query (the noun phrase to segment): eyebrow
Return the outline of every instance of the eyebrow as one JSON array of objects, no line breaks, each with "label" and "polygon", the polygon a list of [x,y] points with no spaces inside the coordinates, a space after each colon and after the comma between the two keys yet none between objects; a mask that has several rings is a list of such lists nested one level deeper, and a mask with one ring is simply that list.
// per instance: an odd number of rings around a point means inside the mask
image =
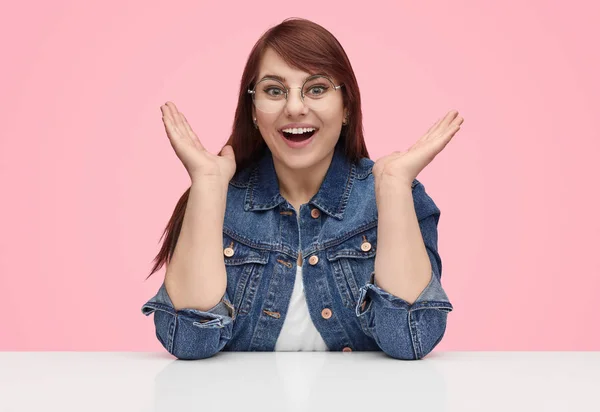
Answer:
[{"label": "eyebrow", "polygon": [[[278,80],[282,82],[286,82],[286,78],[278,75],[270,74],[266,74],[260,79],[263,80],[269,78]],[[315,74],[311,74],[303,79],[302,78],[303,83],[307,78],[317,75],[320,75],[329,76],[325,73],[313,73]]]}]

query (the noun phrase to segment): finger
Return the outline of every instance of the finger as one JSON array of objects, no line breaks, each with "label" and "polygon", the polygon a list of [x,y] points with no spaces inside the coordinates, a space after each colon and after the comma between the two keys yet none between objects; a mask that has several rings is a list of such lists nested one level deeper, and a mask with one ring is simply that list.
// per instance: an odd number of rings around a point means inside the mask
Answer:
[{"label": "finger", "polygon": [[460,128],[460,125],[456,124],[449,126],[445,133],[443,133],[440,137],[440,139],[443,143],[444,148],[446,144],[450,141]]},{"label": "finger", "polygon": [[169,142],[171,142],[171,145],[175,145],[175,142],[180,140],[179,134],[176,131],[172,121],[169,117],[163,117],[163,122],[165,126],[165,129],[167,133],[167,137],[169,138]]},{"label": "finger", "polygon": [[178,128],[176,120],[173,115],[173,112],[171,108],[167,103],[160,108],[163,112],[163,122],[165,119],[169,119],[169,126],[165,125],[168,134],[171,133],[170,138],[181,138],[181,132],[180,128]]},{"label": "finger", "polygon": [[174,113],[178,111],[177,108],[173,102],[169,101],[168,100],[165,104],[169,109],[171,111]]},{"label": "finger", "polygon": [[201,143],[198,137],[194,132],[189,123],[183,114],[182,112],[181,115],[183,123],[183,124],[188,134],[188,135],[198,149],[205,150],[204,146]]},{"label": "finger", "polygon": [[464,119],[463,117],[457,116],[451,123],[451,125],[459,125],[459,126],[463,123]]},{"label": "finger", "polygon": [[163,113],[163,120],[167,134],[170,139],[181,139],[185,137],[182,128],[178,125],[173,113],[172,107],[169,106],[168,101],[165,105],[161,106],[161,110]]},{"label": "finger", "polygon": [[174,103],[170,102],[166,102],[170,110],[170,112],[174,121],[175,125],[182,131],[184,130],[183,123],[181,115],[181,113],[177,108]]},{"label": "finger", "polygon": [[164,112],[172,118],[173,118],[173,111],[170,106],[168,101],[162,107],[164,108]]},{"label": "finger", "polygon": [[176,125],[182,134],[183,135],[191,139],[191,137],[188,132],[188,131],[185,126],[185,122],[184,120],[183,113],[179,112],[176,112],[174,116],[175,122]]},{"label": "finger", "polygon": [[169,101],[168,100],[165,104],[167,107],[171,116],[173,123],[182,134],[184,134],[185,129],[182,124],[182,120],[180,116],[180,113],[176,106],[173,102]]},{"label": "finger", "polygon": [[175,126],[181,137],[181,140],[185,142],[185,143],[194,147],[199,147],[195,141],[194,137],[190,134],[189,130],[191,129],[186,128],[186,123],[181,112],[179,112],[175,115],[176,117]]},{"label": "finger", "polygon": [[181,141],[181,136],[177,129],[176,128],[172,120],[168,115],[167,117],[163,117],[163,121],[165,126],[166,133],[172,145],[176,142]]},{"label": "finger", "polygon": [[462,117],[458,116],[444,129],[440,129],[439,132],[439,136],[436,137],[440,137],[445,140],[445,139],[449,139],[460,129],[460,125],[461,125],[464,119]]},{"label": "finger", "polygon": [[444,129],[451,123],[458,114],[458,111],[456,110],[450,110],[444,118],[442,122],[440,123],[440,127]]},{"label": "finger", "polygon": [[427,133],[429,133],[437,127],[443,118],[439,118],[428,130]]},{"label": "finger", "polygon": [[456,123],[456,119],[463,119],[458,116],[458,111],[452,109],[447,115],[443,117],[436,127],[433,128],[424,140],[437,139],[446,135],[449,130],[449,127],[453,125],[462,123],[462,120],[460,123]]},{"label": "finger", "polygon": [[431,130],[429,134],[425,140],[433,139],[438,138],[441,132],[443,134],[445,129],[446,129],[449,122],[448,119],[451,114],[451,112],[450,112],[446,114],[446,115],[439,119],[438,123]]},{"label": "finger", "polygon": [[166,104],[169,108],[171,112],[172,116],[180,112],[179,111],[175,104],[173,102],[169,101]]},{"label": "finger", "polygon": [[180,128],[178,127],[172,114],[173,112],[167,101],[166,105],[161,106],[161,110],[163,114],[163,121],[167,135],[172,145],[180,142],[184,141],[185,137]]}]

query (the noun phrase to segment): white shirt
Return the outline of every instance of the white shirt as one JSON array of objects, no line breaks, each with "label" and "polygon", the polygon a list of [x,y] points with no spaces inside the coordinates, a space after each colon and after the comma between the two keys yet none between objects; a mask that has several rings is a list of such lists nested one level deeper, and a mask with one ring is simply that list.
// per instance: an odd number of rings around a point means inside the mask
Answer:
[{"label": "white shirt", "polygon": [[275,351],[327,351],[328,347],[315,327],[309,313],[305,298],[302,276],[302,266],[297,265],[297,269],[294,287],[286,317],[281,331],[276,343]]}]

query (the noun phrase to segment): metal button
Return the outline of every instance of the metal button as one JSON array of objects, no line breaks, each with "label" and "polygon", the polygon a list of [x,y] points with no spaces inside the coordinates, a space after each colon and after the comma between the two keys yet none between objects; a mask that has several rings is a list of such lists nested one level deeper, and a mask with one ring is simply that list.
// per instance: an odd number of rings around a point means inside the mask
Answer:
[{"label": "metal button", "polygon": [[318,209],[314,208],[311,211],[311,216],[314,218],[318,218],[320,215],[320,211]]},{"label": "metal button", "polygon": [[361,249],[366,252],[367,250],[368,252],[371,248],[371,244],[368,242],[366,241],[361,244]]},{"label": "metal button", "polygon": [[326,308],[322,310],[321,314],[324,319],[329,319],[332,315],[332,311],[328,308]]},{"label": "metal button", "polygon": [[342,351],[345,352],[352,352],[352,349],[349,347],[344,347]]},{"label": "metal button", "polygon": [[234,250],[232,248],[228,247],[224,249],[224,255],[228,257],[229,257],[233,256],[234,252]]},{"label": "metal button", "polygon": [[312,255],[309,259],[309,264],[313,265],[317,264],[319,260],[318,256],[314,255]]}]

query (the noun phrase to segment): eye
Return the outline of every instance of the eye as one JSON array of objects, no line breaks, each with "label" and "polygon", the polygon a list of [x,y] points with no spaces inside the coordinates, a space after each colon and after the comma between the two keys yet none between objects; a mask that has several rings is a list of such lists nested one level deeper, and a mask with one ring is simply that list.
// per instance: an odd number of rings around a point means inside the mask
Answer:
[{"label": "eye", "polygon": [[272,96],[280,96],[285,93],[284,92],[281,88],[275,87],[269,87],[263,90],[269,95]]},{"label": "eye", "polygon": [[311,86],[308,91],[312,96],[319,96],[327,92],[328,87],[324,85],[314,85],[316,86]]}]

